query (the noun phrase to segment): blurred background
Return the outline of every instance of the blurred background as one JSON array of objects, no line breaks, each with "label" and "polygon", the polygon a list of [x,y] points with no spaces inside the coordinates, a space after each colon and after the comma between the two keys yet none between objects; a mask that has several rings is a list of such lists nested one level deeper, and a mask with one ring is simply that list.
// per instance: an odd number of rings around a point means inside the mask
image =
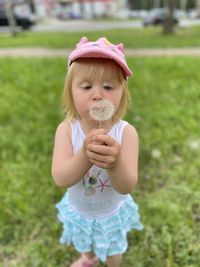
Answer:
[{"label": "blurred background", "polygon": [[200,17],[200,0],[179,0],[175,1],[171,0],[96,0],[0,0],[0,30],[3,31],[2,27],[10,25],[12,33],[14,31],[14,27],[18,26],[24,29],[41,30],[45,23],[46,30],[48,28],[47,24],[49,23],[51,28],[53,22],[63,22],[71,20],[91,20],[93,21],[102,19],[107,20],[132,20],[132,25],[138,27],[163,24],[169,16],[174,24],[181,24],[185,25],[197,23],[197,22]]}]

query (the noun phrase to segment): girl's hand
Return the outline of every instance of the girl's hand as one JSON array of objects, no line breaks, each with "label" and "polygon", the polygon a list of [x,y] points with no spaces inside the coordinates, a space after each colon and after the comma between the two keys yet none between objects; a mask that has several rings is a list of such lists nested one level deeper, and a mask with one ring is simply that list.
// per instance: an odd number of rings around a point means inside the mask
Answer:
[{"label": "girl's hand", "polygon": [[100,134],[102,133],[95,135],[94,142],[90,142],[88,143],[86,152],[89,159],[91,163],[95,164],[97,166],[102,168],[107,169],[114,167],[116,165],[121,151],[120,146],[115,139],[106,134]]},{"label": "girl's hand", "polygon": [[101,145],[102,143],[97,141],[96,138],[96,137],[98,134],[102,134],[102,135],[106,134],[106,130],[104,129],[94,129],[87,135],[86,136],[83,144],[83,148],[85,152],[87,151],[89,143],[90,144],[97,144]]}]

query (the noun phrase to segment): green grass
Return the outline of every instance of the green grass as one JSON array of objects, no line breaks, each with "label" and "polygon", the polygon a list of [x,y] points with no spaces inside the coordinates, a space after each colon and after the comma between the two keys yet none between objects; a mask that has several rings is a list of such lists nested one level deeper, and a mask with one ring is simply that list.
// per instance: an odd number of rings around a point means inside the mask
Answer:
[{"label": "green grass", "polygon": [[[140,208],[144,230],[140,232],[130,232],[129,237],[129,248],[124,257],[122,267],[198,267],[200,260],[200,195],[199,191],[200,185],[199,175],[200,171],[200,107],[199,103],[200,95],[199,85],[200,81],[199,71],[200,67],[200,60],[196,58],[161,58],[127,58],[131,68],[135,70],[134,77],[128,82],[133,98],[133,104],[126,118],[137,127],[140,138],[140,179],[133,195]],[[77,255],[73,248],[66,248],[59,244],[58,240],[61,232],[61,227],[56,218],[56,212],[54,205],[61,197],[64,191],[56,187],[52,180],[50,170],[54,135],[56,127],[62,118],[61,112],[59,108],[64,80],[66,63],[64,59],[11,59],[5,58],[0,60],[0,192],[0,266],[19,267],[35,266],[40,267],[56,267],[67,266]],[[152,152],[156,150],[158,157],[153,157]]]},{"label": "green grass", "polygon": [[83,30],[80,32],[73,33],[61,32],[46,33],[32,32],[25,32],[21,33],[15,37],[11,37],[10,35],[4,33],[0,33],[0,47],[37,47],[60,48],[69,48],[73,47],[82,36],[88,36],[89,40],[94,40],[100,36],[106,36],[110,41],[118,44],[119,40],[125,44],[125,47],[132,48],[172,47],[196,47],[200,46],[200,26],[193,26],[195,27],[183,28],[176,28],[176,34],[172,36],[162,35],[162,27],[152,27],[140,29],[106,30],[106,34],[105,31],[86,32]]}]

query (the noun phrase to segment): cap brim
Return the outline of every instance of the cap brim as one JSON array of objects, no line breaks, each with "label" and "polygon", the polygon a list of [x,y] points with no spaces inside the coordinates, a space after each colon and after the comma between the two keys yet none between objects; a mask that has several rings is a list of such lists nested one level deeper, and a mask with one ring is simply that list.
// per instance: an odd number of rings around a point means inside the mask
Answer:
[{"label": "cap brim", "polygon": [[112,55],[110,51],[105,51],[105,49],[101,49],[100,47],[94,47],[91,49],[90,47],[90,51],[87,51],[87,49],[81,49],[78,51],[73,51],[70,56],[69,59],[68,65],[70,66],[72,62],[79,58],[106,58],[114,60],[122,69],[124,73],[126,78],[130,77],[132,75],[132,71],[128,68],[127,63],[122,61],[121,56],[120,57],[115,53],[113,51]]}]

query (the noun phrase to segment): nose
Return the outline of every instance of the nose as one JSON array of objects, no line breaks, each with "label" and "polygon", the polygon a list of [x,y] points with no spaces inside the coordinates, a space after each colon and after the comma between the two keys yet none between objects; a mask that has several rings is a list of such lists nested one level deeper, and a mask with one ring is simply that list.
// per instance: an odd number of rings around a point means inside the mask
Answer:
[{"label": "nose", "polygon": [[98,101],[103,99],[103,91],[100,85],[98,86],[96,86],[93,91],[93,96],[92,97],[93,101]]}]

